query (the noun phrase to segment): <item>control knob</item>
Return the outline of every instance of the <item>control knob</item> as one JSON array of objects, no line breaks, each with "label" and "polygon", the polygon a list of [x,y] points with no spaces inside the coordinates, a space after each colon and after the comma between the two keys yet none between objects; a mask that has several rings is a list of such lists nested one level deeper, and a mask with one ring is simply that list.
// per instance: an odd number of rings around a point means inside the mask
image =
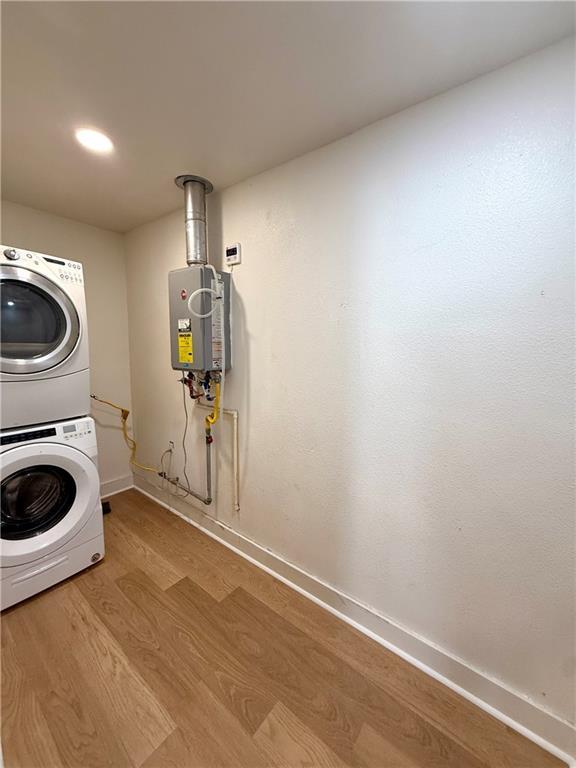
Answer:
[{"label": "control knob", "polygon": [[8,248],[4,250],[4,254],[6,258],[11,260],[15,260],[19,259],[19,255],[15,249],[8,249]]}]

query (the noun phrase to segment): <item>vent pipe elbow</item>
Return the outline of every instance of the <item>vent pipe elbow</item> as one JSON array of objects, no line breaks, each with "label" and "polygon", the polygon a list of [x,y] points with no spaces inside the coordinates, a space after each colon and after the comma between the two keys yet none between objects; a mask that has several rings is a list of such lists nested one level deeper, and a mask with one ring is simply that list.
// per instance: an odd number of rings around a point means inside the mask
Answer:
[{"label": "vent pipe elbow", "polygon": [[197,265],[206,265],[208,261],[207,254],[206,211],[205,195],[213,191],[213,186],[208,180],[199,176],[187,174],[176,177],[175,182],[177,186],[184,190],[185,198],[186,261],[188,266]]}]

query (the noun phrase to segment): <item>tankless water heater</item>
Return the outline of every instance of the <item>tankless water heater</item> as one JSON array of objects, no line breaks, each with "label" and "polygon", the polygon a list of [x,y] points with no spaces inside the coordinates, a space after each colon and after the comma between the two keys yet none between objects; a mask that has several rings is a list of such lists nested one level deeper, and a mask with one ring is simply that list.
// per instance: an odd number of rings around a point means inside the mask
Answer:
[{"label": "tankless water heater", "polygon": [[171,362],[173,369],[200,372],[216,372],[229,369],[231,364],[230,305],[230,290],[231,282],[229,273],[217,273],[218,286],[214,279],[214,272],[211,267],[203,265],[195,265],[169,272],[169,287]]}]

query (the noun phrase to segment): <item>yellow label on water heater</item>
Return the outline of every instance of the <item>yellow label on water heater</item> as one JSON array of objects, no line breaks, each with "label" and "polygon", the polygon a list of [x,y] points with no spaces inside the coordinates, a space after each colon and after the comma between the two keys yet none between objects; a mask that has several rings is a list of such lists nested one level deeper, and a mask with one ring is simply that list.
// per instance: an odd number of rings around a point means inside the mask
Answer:
[{"label": "yellow label on water heater", "polygon": [[180,332],[178,335],[178,351],[179,355],[178,359],[180,363],[186,363],[190,364],[193,363],[193,344],[192,333],[189,332],[185,333]]}]

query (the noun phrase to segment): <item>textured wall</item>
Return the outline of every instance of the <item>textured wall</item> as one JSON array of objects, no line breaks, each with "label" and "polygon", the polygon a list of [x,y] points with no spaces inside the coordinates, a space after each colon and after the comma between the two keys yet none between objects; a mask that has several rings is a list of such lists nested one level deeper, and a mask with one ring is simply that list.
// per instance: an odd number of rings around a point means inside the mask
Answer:
[{"label": "textured wall", "polygon": [[[92,391],[107,399],[130,406],[130,377],[128,357],[128,323],[126,297],[126,276],[123,239],[120,235],[3,200],[2,207],[2,242],[19,247],[51,254],[83,262],[86,278],[86,294],[89,330],[91,381]],[[128,461],[128,452],[123,441],[117,413],[96,404],[92,414],[97,424],[100,478],[105,492],[132,483],[132,477]]]},{"label": "textured wall", "polygon": [[[235,368],[229,378],[227,405],[240,409],[242,513],[235,518],[230,505],[230,452],[227,433],[219,476],[222,492],[216,514],[234,528],[564,718],[573,718],[573,575],[574,531],[571,379],[573,314],[572,64],[568,45],[557,45],[229,189],[211,201],[212,248],[217,257],[223,243],[241,241],[245,263],[235,271]],[[170,439],[178,441],[182,429],[180,390],[169,364],[166,271],[185,264],[181,211],[133,231],[127,236],[133,395],[143,459],[155,461]],[[198,424],[188,445],[194,458],[202,458]]]}]

